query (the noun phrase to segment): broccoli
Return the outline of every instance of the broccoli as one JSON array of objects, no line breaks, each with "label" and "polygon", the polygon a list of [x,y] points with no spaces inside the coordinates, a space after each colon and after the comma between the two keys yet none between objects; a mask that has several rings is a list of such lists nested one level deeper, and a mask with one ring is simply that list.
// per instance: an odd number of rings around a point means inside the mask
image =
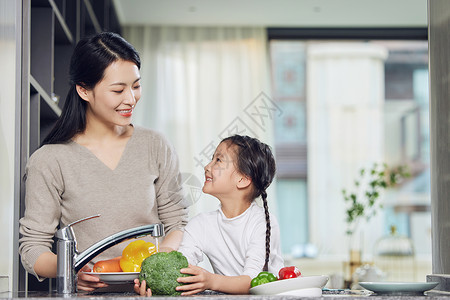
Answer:
[{"label": "broccoli", "polygon": [[182,293],[175,290],[176,287],[183,284],[177,282],[177,277],[186,277],[192,275],[180,273],[180,269],[188,267],[188,262],[185,256],[181,253],[177,251],[172,251],[168,253],[163,252],[156,253],[146,258],[142,263],[139,277],[139,281],[145,280],[147,285],[151,290],[153,295],[170,295],[172,296],[179,295]]}]

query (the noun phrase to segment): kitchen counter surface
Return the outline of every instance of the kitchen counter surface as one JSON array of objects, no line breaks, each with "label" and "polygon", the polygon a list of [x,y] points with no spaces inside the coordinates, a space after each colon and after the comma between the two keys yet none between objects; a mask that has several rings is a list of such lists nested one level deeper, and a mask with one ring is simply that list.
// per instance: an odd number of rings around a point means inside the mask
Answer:
[{"label": "kitchen counter surface", "polygon": [[[423,299],[430,300],[449,300],[450,293],[440,292],[428,292],[424,295],[409,294],[395,295],[397,294],[381,295],[373,294],[369,292],[342,290],[324,290],[322,297],[315,297],[315,299],[322,299],[339,298],[339,300],[355,300],[359,299],[370,300],[367,298],[376,298],[376,300],[383,300],[387,299],[394,300]],[[21,299],[23,298],[43,300],[48,299],[54,300],[55,299],[80,298],[87,299],[94,299],[98,298],[103,299],[112,299],[116,300],[127,299],[143,299],[133,292],[121,293],[80,293],[72,295],[62,295],[54,293],[40,292],[21,292],[17,293],[5,292],[0,294],[0,299]],[[207,298],[224,300],[225,299],[249,299],[258,300],[256,299],[268,300],[277,299],[275,300],[292,299],[312,299],[307,297],[272,295],[231,295],[213,292],[211,291],[206,291],[197,295],[186,297],[169,297],[157,296],[157,298],[162,300],[165,299],[171,300],[184,299],[203,299]]]}]

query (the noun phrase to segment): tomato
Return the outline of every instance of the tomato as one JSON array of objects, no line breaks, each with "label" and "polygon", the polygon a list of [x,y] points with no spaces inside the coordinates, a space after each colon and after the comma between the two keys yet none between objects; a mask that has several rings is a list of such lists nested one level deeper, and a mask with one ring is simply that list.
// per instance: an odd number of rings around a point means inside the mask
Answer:
[{"label": "tomato", "polygon": [[285,267],[280,269],[279,272],[278,277],[281,281],[283,279],[296,278],[302,276],[301,273],[297,267],[293,266],[288,266],[290,267]]}]

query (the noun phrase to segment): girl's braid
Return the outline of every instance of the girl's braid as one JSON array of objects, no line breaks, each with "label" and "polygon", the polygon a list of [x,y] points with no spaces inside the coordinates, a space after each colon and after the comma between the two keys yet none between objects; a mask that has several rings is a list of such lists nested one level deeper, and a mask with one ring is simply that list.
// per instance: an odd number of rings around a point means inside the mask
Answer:
[{"label": "girl's braid", "polygon": [[262,191],[261,194],[262,199],[265,212],[266,224],[266,237],[265,242],[266,252],[265,263],[263,269],[263,271],[268,271],[268,265],[270,253],[270,239],[271,231],[270,218],[267,201],[267,195],[266,191]]}]

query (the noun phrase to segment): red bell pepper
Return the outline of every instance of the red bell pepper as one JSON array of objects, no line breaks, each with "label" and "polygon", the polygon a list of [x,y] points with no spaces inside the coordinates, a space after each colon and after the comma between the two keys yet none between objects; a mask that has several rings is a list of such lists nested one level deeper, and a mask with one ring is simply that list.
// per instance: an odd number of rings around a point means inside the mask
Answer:
[{"label": "red bell pepper", "polygon": [[279,280],[292,278],[296,278],[301,276],[301,273],[297,267],[293,266],[288,266],[290,267],[285,267],[280,269],[279,271],[278,278]]}]

